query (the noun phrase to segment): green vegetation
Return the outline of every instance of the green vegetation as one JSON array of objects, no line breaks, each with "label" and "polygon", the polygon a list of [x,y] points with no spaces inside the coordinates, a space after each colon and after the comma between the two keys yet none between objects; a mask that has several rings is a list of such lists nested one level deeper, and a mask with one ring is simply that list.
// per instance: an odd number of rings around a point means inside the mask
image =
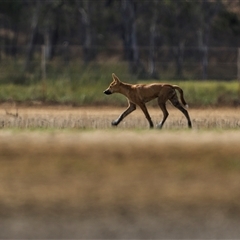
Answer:
[{"label": "green vegetation", "polygon": [[240,97],[239,86],[240,88],[239,82],[235,81],[188,81],[184,82],[180,82],[176,83],[178,84],[183,88],[187,101],[192,106],[235,106],[239,104]]},{"label": "green vegetation", "polygon": [[[70,80],[60,79],[54,82],[45,80],[45,82],[21,86],[23,85],[5,84],[1,85],[0,92],[0,101],[3,102],[11,99],[18,102],[42,101],[47,104],[56,103],[62,104],[85,105],[117,105],[122,106],[126,101],[124,97],[120,95],[114,95],[110,98],[103,95],[103,91],[108,85],[105,80],[102,82],[98,81],[91,83],[71,82]],[[198,107],[201,106],[231,106],[237,104],[239,95],[238,84],[237,82],[211,82],[189,81],[187,82],[174,82],[183,88],[187,102],[192,106]],[[109,75],[109,84],[112,78]]]},{"label": "green vegetation", "polygon": [[[111,81],[111,73],[114,72],[124,81],[132,83],[141,82],[169,82],[173,84],[177,84],[183,88],[187,102],[191,106],[199,107],[202,106],[233,106],[239,104],[239,83],[236,81],[172,81],[162,79],[160,80],[137,80],[136,77],[132,77],[128,72],[126,64],[122,63],[118,64],[93,64],[86,66],[75,63],[75,66],[71,66],[62,70],[59,67],[49,66],[46,80],[41,80],[41,74],[37,74],[35,69],[35,74],[26,76],[17,71],[12,71],[2,72],[0,79],[0,101],[4,102],[10,99],[21,103],[25,102],[40,101],[46,104],[56,103],[60,104],[85,105],[116,105],[121,106],[126,104],[126,100],[123,96],[116,94],[110,97],[106,97],[102,91],[108,86]],[[156,104],[155,102],[150,104]]]}]

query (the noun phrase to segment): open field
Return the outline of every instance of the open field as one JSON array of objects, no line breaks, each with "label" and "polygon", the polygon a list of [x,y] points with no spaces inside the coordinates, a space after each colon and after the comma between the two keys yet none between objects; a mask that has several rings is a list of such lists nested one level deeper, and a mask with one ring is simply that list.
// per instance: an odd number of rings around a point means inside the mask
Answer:
[{"label": "open field", "polygon": [[[14,104],[6,104],[0,105],[0,128],[13,129],[81,129],[106,129],[111,128],[111,121],[117,118],[126,108],[100,107],[81,107],[53,106],[45,107],[40,105],[36,107],[18,107],[17,110]],[[238,129],[240,126],[240,108],[216,108],[194,109],[188,109],[193,125],[193,129]],[[119,124],[118,128],[123,129],[148,129],[148,123],[141,110],[138,107],[137,110],[132,113]],[[169,116],[164,125],[164,129],[182,129],[187,127],[187,123],[183,114],[178,110],[170,105],[168,107],[169,112]],[[149,112],[155,125],[162,120],[162,111],[157,107],[154,108],[150,107]],[[16,112],[19,116],[16,117]]]},{"label": "open field", "polygon": [[[240,238],[240,191],[240,148],[239,109],[188,109],[193,121],[193,130],[187,130],[186,122],[181,113],[169,107],[170,114],[164,130],[148,130],[148,124],[140,110],[133,113],[117,128],[112,129],[110,125],[111,120],[116,118],[123,109],[110,109],[54,107],[18,108],[18,118],[6,113],[3,106],[0,113],[1,130],[0,137],[0,238],[66,238],[118,239],[195,238]],[[162,113],[157,109],[149,109],[155,124],[160,118]],[[14,114],[15,109],[7,106],[8,113]]]}]

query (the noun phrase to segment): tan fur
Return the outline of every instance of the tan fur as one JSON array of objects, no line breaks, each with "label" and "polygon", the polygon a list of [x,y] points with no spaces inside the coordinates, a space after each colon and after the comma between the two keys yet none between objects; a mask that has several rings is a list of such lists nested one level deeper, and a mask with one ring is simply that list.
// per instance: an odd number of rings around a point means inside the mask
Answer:
[{"label": "tan fur", "polygon": [[180,94],[180,98],[185,107],[187,107],[183,94],[183,90],[179,86],[175,85],[161,83],[143,84],[128,84],[120,81],[118,77],[113,73],[112,76],[113,80],[109,86],[104,92],[104,93],[108,95],[114,93],[120,93],[127,97],[129,104],[128,108],[120,115],[118,119],[114,120],[112,123],[113,126],[117,126],[124,118],[136,109],[136,104],[140,107],[148,121],[151,129],[153,127],[153,123],[146,107],[145,103],[146,103],[156,98],[158,99],[158,103],[163,113],[163,119],[161,123],[156,126],[161,129],[168,116],[168,112],[166,108],[166,103],[168,100],[177,108],[184,114],[187,119],[188,123],[188,127],[190,128],[192,127],[190,118],[187,109],[183,108],[178,99],[176,92],[177,89]]}]

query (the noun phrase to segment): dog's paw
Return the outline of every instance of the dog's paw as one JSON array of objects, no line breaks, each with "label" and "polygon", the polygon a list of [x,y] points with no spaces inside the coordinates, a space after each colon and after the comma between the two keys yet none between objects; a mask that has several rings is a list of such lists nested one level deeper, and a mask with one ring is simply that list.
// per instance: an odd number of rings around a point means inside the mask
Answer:
[{"label": "dog's paw", "polygon": [[118,124],[119,123],[115,120],[113,121],[112,121],[111,125],[113,126],[117,126]]}]

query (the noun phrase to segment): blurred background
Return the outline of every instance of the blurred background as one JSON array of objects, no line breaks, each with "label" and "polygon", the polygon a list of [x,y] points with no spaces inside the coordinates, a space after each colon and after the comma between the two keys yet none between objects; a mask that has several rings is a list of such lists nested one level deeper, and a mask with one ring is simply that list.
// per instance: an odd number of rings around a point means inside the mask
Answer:
[{"label": "blurred background", "polygon": [[[181,0],[177,1],[171,0],[98,0],[0,0],[0,83],[26,84],[35,83],[42,79],[67,79],[73,81],[78,81],[79,77],[85,78],[90,81],[96,80],[100,74],[108,73],[112,71],[121,71],[122,76],[130,76],[139,79],[191,79],[204,80],[208,79],[229,80],[240,78],[240,50],[239,46],[240,32],[240,0]],[[86,74],[93,70],[99,75],[95,76]]]},{"label": "blurred background", "polygon": [[[240,1],[235,0],[42,0],[0,0],[0,183],[0,239],[77,239],[81,238],[90,239],[160,239],[210,239],[240,239],[240,194],[239,190],[240,176],[239,119],[240,91]],[[111,131],[111,121],[120,114],[120,107],[126,107],[126,98],[117,94],[108,98],[103,92],[111,81],[112,71],[122,80],[131,83],[157,81],[179,84],[184,90],[193,124],[193,131],[186,131],[186,122],[181,113],[172,110],[163,132],[146,130],[146,120],[139,109],[117,128]],[[162,118],[158,107],[150,111],[155,123]]]}]

